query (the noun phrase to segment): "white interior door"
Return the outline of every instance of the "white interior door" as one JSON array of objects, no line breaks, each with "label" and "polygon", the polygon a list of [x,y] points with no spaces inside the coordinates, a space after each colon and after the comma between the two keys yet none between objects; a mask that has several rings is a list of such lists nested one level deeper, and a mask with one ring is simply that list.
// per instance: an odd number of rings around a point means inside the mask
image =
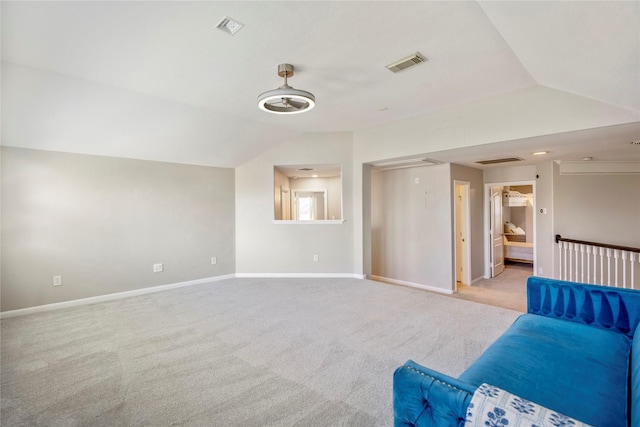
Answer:
[{"label": "white interior door", "polygon": [[490,210],[490,238],[492,243],[491,246],[491,277],[495,277],[504,271],[504,253],[503,232],[502,209],[502,187],[491,187]]}]

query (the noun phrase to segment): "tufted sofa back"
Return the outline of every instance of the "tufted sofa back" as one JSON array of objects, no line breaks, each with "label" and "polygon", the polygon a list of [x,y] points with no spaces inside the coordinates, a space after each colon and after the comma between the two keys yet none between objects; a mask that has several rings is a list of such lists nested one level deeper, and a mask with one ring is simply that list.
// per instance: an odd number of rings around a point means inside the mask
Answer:
[{"label": "tufted sofa back", "polygon": [[[528,312],[580,323],[623,334],[632,339],[640,321],[640,291],[615,288],[615,291],[608,291],[606,287],[541,278],[531,276],[528,280],[527,287],[528,299]],[[620,293],[625,294],[625,300],[621,297]]]}]

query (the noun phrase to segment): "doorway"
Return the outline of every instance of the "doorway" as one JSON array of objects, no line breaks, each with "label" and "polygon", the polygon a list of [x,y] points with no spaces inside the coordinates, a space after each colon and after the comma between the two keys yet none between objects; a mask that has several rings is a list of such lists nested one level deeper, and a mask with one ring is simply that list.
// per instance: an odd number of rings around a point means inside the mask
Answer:
[{"label": "doorway", "polygon": [[510,265],[518,264],[521,269],[530,269],[531,275],[535,269],[536,255],[535,246],[536,230],[535,201],[535,181],[510,182],[485,184],[485,194],[488,201],[485,206],[485,279],[496,278]]}]

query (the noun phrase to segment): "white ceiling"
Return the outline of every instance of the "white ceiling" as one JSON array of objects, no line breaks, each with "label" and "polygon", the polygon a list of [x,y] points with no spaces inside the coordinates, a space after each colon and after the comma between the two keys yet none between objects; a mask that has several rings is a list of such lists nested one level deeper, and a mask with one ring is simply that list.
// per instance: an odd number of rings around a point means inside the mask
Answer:
[{"label": "white ceiling", "polygon": [[[640,114],[640,2],[555,2],[318,1],[202,2],[172,1],[114,2],[110,1],[26,2],[3,1],[0,6],[2,15],[2,145],[217,166],[234,167],[302,133],[356,131],[493,96],[507,94],[540,84]],[[288,84],[314,93],[318,105],[311,112],[292,116],[271,115],[256,108],[256,95],[283,84],[276,71],[279,63],[292,63],[297,71]],[[418,51],[427,56],[428,62],[396,75],[384,66]],[[246,25],[233,37],[214,27],[226,15]],[[618,138],[640,139],[638,126],[617,128]],[[556,142],[544,138],[517,143],[550,146]],[[447,153],[462,160],[466,152],[458,150]],[[627,159],[629,147],[617,155]],[[576,144],[564,142],[563,151]],[[586,133],[572,137],[590,138]]]}]

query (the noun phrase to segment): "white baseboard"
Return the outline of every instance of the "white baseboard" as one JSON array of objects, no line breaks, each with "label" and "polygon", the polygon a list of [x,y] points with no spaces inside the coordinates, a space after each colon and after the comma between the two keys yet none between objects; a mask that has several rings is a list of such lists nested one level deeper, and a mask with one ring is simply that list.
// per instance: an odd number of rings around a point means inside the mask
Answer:
[{"label": "white baseboard", "polygon": [[400,280],[387,278],[379,276],[371,275],[372,279],[375,280],[389,283],[393,284],[406,286],[436,292],[450,295],[454,293],[454,291],[427,285],[411,282]]},{"label": "white baseboard", "polygon": [[471,285],[473,285],[478,282],[484,279],[484,277],[482,276],[472,280]]},{"label": "white baseboard", "polygon": [[0,319],[54,310],[71,307],[98,303],[135,296],[158,292],[179,288],[234,278],[234,274],[224,275],[169,284],[109,294],[43,305],[26,308],[0,312]]},{"label": "white baseboard", "polygon": [[346,273],[236,273],[234,277],[241,278],[346,278],[365,279],[365,275],[360,274]]},{"label": "white baseboard", "polygon": [[218,281],[234,278],[236,277],[241,278],[348,278],[365,279],[364,275],[340,273],[261,273],[242,273],[217,276],[145,288],[73,300],[1,312],[0,313],[0,319],[55,310],[65,308],[92,304],[152,293],[173,289]]}]

